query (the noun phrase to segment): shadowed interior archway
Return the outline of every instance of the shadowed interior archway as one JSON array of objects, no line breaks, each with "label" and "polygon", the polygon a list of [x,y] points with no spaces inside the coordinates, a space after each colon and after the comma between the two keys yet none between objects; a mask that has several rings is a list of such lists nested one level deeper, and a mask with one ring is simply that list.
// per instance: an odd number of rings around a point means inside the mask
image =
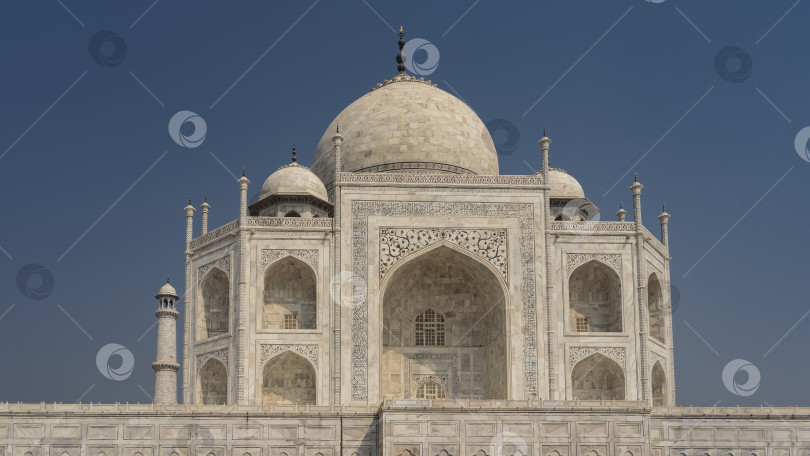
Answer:
[{"label": "shadowed interior archway", "polygon": [[652,371],[652,397],[654,406],[663,406],[667,405],[666,394],[667,387],[666,376],[660,361],[654,364]]},{"label": "shadowed interior archway", "polygon": [[466,254],[447,246],[440,246],[421,253],[390,272],[384,285],[381,374],[381,389],[384,398],[417,397],[419,386],[427,379],[448,385],[446,398],[506,399],[508,392],[508,373],[509,365],[507,333],[505,323],[506,295],[501,281],[488,266]]},{"label": "shadowed interior archway", "polygon": [[616,362],[599,353],[595,353],[578,362],[574,368],[571,375],[572,395],[573,400],[625,400],[625,378],[623,370]]},{"label": "shadowed interior archway", "polygon": [[210,358],[203,366],[200,370],[198,377],[200,397],[200,402],[205,405],[225,405],[227,402],[227,371],[223,363],[215,358]]},{"label": "shadowed interior archway", "polygon": [[201,290],[202,296],[202,308],[198,315],[198,329],[197,331],[198,339],[204,339],[227,333],[229,326],[229,314],[230,308],[229,301],[230,297],[229,290],[229,282],[228,275],[222,270],[218,268],[213,268],[207,273],[202,282]]},{"label": "shadowed interior archway", "polygon": [[648,310],[649,332],[650,336],[662,343],[665,342],[664,307],[664,300],[661,286],[656,274],[652,274],[649,278],[647,287],[648,295]]},{"label": "shadowed interior archway", "polygon": [[592,260],[574,269],[569,278],[568,294],[569,304],[569,327],[571,332],[622,332],[621,280],[613,269],[597,260]]},{"label": "shadowed interior archway", "polygon": [[262,393],[262,404],[316,404],[316,372],[312,364],[305,357],[290,351],[286,351],[269,360],[263,370]]},{"label": "shadowed interior archway", "polygon": [[272,263],[265,272],[262,314],[262,325],[263,329],[284,330],[307,329],[316,329],[317,323],[317,280],[314,270],[306,263],[292,256],[288,256]]}]

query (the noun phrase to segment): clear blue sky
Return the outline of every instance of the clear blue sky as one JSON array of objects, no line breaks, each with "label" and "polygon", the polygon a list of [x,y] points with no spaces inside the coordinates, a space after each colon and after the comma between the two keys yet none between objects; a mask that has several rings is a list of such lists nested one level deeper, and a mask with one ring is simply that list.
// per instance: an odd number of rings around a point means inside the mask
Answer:
[{"label": "clear blue sky", "polygon": [[[155,332],[145,333],[154,322],[155,293],[168,275],[179,289],[183,288],[184,207],[190,194],[198,206],[206,194],[212,207],[211,226],[219,226],[237,217],[238,187],[233,176],[246,166],[254,195],[267,175],[289,159],[290,145],[296,142],[300,161],[308,164],[325,127],[343,107],[395,72],[396,38],[391,27],[406,26],[408,39],[425,38],[440,50],[439,66],[427,77],[468,102],[485,122],[505,118],[519,133],[516,150],[499,158],[502,174],[526,174],[539,167],[537,140],[545,127],[552,139],[551,162],[576,176],[609,221],[621,201],[628,208],[633,171],[644,185],[644,223],[656,234],[661,202],[671,214],[672,283],[681,293],[674,319],[679,404],[810,405],[807,383],[808,310],[808,195],[810,166],[795,150],[794,137],[810,123],[810,36],[807,32],[810,3],[790,0],[661,1],[496,2],[491,0],[382,2],[346,1],[224,2],[158,1],[118,2],[41,1],[0,4],[0,143],[1,253],[0,258],[0,401],[147,402],[152,391]],[[198,148],[181,148],[168,134],[169,119],[180,110],[196,111],[207,123],[207,137]],[[759,389],[751,396],[732,395],[720,378],[725,365],[737,357],[752,362],[762,374]],[[134,353],[135,368],[123,382],[106,379],[96,367],[96,353],[107,343],[118,343]],[[718,72],[715,57],[730,45],[740,49],[722,54]],[[44,265],[47,273],[31,273],[30,263]],[[97,42],[106,43],[94,57],[88,51]],[[496,131],[497,142],[517,139]]]}]

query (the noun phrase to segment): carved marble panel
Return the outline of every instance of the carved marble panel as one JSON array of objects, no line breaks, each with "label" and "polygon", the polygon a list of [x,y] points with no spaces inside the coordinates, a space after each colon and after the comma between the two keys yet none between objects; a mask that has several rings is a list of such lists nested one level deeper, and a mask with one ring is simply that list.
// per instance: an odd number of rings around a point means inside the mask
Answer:
[{"label": "carved marble panel", "polygon": [[623,368],[625,368],[625,348],[621,347],[571,347],[569,351],[569,371],[573,370],[574,366],[583,359],[595,353],[598,353],[614,361]]},{"label": "carved marble panel", "polygon": [[281,353],[287,351],[291,351],[301,355],[312,362],[313,366],[318,367],[318,349],[317,345],[306,345],[284,344],[261,344],[260,349],[260,366],[263,366],[268,360]]},{"label": "carved marble panel", "polygon": [[566,256],[566,269],[568,276],[579,266],[591,260],[597,260],[611,267],[621,276],[621,254],[610,254],[588,253],[568,253]]},{"label": "carved marble panel", "polygon": [[388,271],[400,260],[424,248],[437,242],[448,242],[463,248],[493,265],[508,283],[507,264],[507,231],[503,229],[488,230],[484,229],[424,229],[402,228],[381,228],[379,232],[380,250],[379,278],[381,282]]},{"label": "carved marble panel", "polygon": [[231,266],[231,258],[229,254],[216,260],[210,262],[198,267],[197,275],[198,285],[205,276],[211,269],[216,268],[220,269],[230,276]]},{"label": "carved marble panel", "polygon": [[222,362],[226,369],[226,371],[229,367],[229,348],[221,348],[216,350],[196,355],[196,372],[198,375],[201,369],[210,358],[215,358]]},{"label": "carved marble panel", "polygon": [[292,256],[301,260],[312,266],[316,272],[318,269],[318,251],[313,249],[312,250],[296,249],[263,249],[261,252],[261,269],[264,270],[268,265],[281,258],[288,256]]}]

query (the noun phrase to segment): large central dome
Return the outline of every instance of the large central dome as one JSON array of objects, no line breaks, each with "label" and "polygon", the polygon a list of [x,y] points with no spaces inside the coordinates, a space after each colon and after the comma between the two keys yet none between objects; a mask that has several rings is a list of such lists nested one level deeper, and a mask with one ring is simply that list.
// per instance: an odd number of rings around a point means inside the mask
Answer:
[{"label": "large central dome", "polygon": [[442,173],[498,175],[498,160],[493,141],[484,123],[468,106],[457,98],[425,81],[400,73],[392,80],[380,85],[345,108],[331,123],[321,138],[314,156],[312,170],[325,184],[334,181],[334,147],[332,139],[338,125],[344,138],[342,153],[342,171],[420,173]]}]

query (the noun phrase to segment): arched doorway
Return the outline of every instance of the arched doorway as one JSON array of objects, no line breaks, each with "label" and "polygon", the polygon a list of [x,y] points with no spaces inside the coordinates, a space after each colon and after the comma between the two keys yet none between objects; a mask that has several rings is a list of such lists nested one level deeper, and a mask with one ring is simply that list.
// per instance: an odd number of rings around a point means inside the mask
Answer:
[{"label": "arched doorway", "polygon": [[667,389],[665,372],[660,362],[656,362],[653,367],[652,372],[652,397],[654,406],[663,406],[667,405],[666,396],[666,389]]},{"label": "arched doorway", "polygon": [[601,262],[592,260],[576,268],[569,278],[569,327],[571,332],[622,332],[621,280],[613,269]]},{"label": "arched doorway", "polygon": [[661,286],[656,274],[652,274],[649,279],[647,287],[648,293],[648,312],[649,330],[650,336],[664,344],[665,338],[664,311],[664,301]]},{"label": "arched doorway", "polygon": [[[433,396],[433,387],[428,391],[419,391],[425,378],[441,379],[448,387],[444,394],[449,398],[506,399],[508,392],[507,382],[508,360],[507,333],[505,329],[506,299],[502,283],[491,269],[478,260],[447,246],[441,246],[420,254],[391,272],[384,285],[381,374],[383,397],[406,397],[415,398],[422,393]],[[436,399],[441,393],[436,390]]]},{"label": "arched doorway", "polygon": [[201,285],[202,295],[202,310],[198,315],[198,339],[204,339],[227,333],[229,326],[229,280],[227,274],[219,268],[213,268],[205,277]]},{"label": "arched doorway", "polygon": [[227,402],[227,385],[228,381],[226,368],[222,362],[215,358],[210,358],[203,366],[199,372],[200,402],[205,405],[225,405]]},{"label": "arched doorway", "polygon": [[571,376],[572,398],[576,400],[625,400],[625,378],[622,368],[614,361],[598,353],[595,353],[578,362],[574,368]]},{"label": "arched doorway", "polygon": [[315,329],[317,324],[316,286],[317,282],[315,273],[309,265],[294,257],[287,257],[277,261],[268,268],[265,274],[263,304],[263,328],[276,330]]},{"label": "arched doorway", "polygon": [[308,360],[296,353],[288,351],[273,358],[266,363],[263,371],[262,394],[262,404],[316,404],[316,373],[314,368]]}]

